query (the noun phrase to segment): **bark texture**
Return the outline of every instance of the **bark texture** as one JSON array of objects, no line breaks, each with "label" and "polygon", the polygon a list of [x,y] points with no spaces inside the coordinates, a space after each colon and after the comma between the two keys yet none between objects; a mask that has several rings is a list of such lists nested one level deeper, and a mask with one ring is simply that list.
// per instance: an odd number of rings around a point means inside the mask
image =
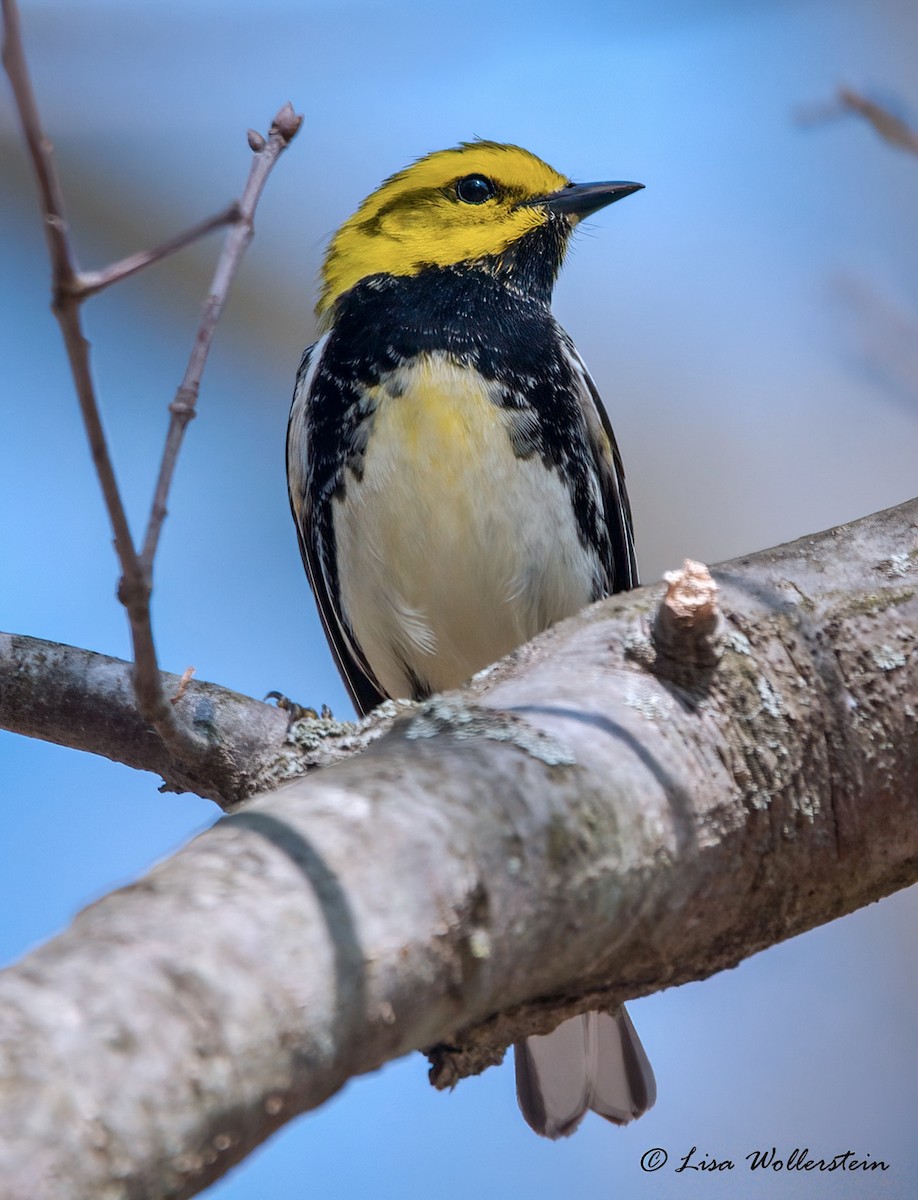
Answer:
[{"label": "bark texture", "polygon": [[654,637],[662,586],[613,598],[560,625],[482,675],[467,690],[436,699],[403,717],[362,755],[256,798],[140,881],[86,909],[67,932],[0,976],[0,1174],[9,1200],[192,1196],[292,1115],[321,1103],[349,1078],[416,1047],[432,1047],[436,1082],[447,1083],[494,1060],[502,1046],[569,1013],[703,976],[916,880],[918,864],[918,501],[847,526],[717,568],[719,628],[686,631],[685,655],[669,621],[662,654]]},{"label": "bark texture", "polygon": [[389,702],[360,725],[326,716],[291,723],[286,713],[278,708],[212,683],[161,673],[164,696],[181,696],[175,705],[175,717],[205,750],[190,763],[178,759],[138,711],[134,692],[132,664],[100,653],[17,634],[0,632],[0,728],[95,754],[161,775],[164,791],[193,791],[228,810],[259,790],[266,790],[284,780],[353,755],[383,733],[400,706]]}]

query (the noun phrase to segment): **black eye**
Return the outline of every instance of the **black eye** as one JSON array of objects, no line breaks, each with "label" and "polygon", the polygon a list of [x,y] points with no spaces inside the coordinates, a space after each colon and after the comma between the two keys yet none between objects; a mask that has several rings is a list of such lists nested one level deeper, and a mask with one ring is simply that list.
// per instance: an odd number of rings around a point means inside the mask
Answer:
[{"label": "black eye", "polygon": [[472,174],[458,180],[455,186],[458,199],[468,204],[480,204],[495,195],[496,189],[492,181],[482,175]]}]

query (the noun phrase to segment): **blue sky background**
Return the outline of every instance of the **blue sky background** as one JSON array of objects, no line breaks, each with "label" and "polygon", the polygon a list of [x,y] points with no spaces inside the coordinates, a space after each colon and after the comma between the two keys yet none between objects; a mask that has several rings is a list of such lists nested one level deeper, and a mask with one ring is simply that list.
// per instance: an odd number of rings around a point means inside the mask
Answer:
[{"label": "blue sky background", "polygon": [[[303,701],[349,710],[308,595],[286,505],[282,446],[294,370],[312,331],[316,269],[329,233],[382,178],[420,154],[477,135],[523,144],[575,179],[637,178],[647,190],[597,217],[578,239],[556,292],[556,312],[579,344],[610,410],[628,470],[643,576],[650,581],[688,555],[712,562],[848,520],[914,495],[918,462],[918,161],[888,147],[854,119],[802,129],[793,113],[849,82],[918,115],[918,8],[901,0],[646,0],[444,4],[217,0],[25,3],[22,13],[39,101],[58,151],[80,256],[91,267],[165,237],[237,195],[247,169],[246,127],[264,127],[285,99],[307,115],[302,133],[275,173],[258,213],[257,232],[220,332],[178,472],[157,567],[154,619],[162,664],[260,696],[275,687]],[[918,907],[914,890],[759,955],[729,973],[637,1002],[632,1013],[658,1073],[659,1101],[650,1115],[622,1132],[593,1119],[571,1140],[555,1146],[532,1137],[516,1112],[509,1064],[442,1096],[430,1090],[417,1055],[353,1083],[321,1111],[296,1121],[208,1195],[216,1200],[480,1195],[547,1200],[560,1194],[638,1197],[912,1197],[918,1172],[915,923]],[[114,596],[117,568],[48,296],[45,250],[6,89],[0,89],[0,627],[126,656],[127,628]],[[156,779],[87,755],[0,734],[0,961],[11,961],[64,926],[78,908],[143,870],[216,819],[216,809],[196,797],[159,795]],[[107,427],[134,528],[145,519],[171,397],[183,369],[217,244],[213,241],[94,300],[86,313]],[[884,1175],[746,1175],[744,1154],[771,1145],[886,1159]],[[662,1145],[675,1160],[692,1148],[739,1164],[720,1176],[640,1172],[641,1152]]]}]

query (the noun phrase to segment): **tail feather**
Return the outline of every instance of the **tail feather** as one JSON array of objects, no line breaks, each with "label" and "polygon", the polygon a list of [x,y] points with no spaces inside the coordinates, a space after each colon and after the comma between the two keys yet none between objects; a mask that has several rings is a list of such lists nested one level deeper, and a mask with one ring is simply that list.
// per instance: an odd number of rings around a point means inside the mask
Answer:
[{"label": "tail feather", "polygon": [[656,1099],[656,1084],[652,1068],[624,1005],[613,1015],[606,1013],[589,1013],[586,1018],[594,1054],[592,1066],[590,1109],[614,1123],[623,1125],[640,1116],[652,1107]]},{"label": "tail feather", "polygon": [[573,1133],[589,1106],[590,1094],[589,1050],[585,1017],[576,1017],[563,1023],[546,1036],[534,1036],[515,1044],[514,1051],[518,1103],[528,1124],[539,1134],[554,1139]]},{"label": "tail feather", "polygon": [[547,1036],[532,1037],[514,1045],[518,1103],[528,1124],[538,1134],[554,1139],[572,1134],[589,1108],[616,1124],[625,1124],[651,1108],[656,1098],[656,1086],[651,1065],[624,1006],[613,1014],[592,1013],[566,1021]]}]

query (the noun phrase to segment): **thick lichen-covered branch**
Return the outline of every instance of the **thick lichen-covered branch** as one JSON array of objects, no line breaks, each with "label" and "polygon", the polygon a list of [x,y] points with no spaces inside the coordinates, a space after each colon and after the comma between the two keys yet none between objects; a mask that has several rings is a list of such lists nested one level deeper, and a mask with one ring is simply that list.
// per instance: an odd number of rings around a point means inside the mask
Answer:
[{"label": "thick lichen-covered branch", "polygon": [[551,630],[478,678],[471,687],[408,712],[363,754],[261,795],[134,885],[95,903],[64,934],[0,976],[0,1172],[9,1200],[192,1196],[294,1114],[320,1104],[349,1078],[419,1046],[429,1049],[441,1085],[497,1059],[504,1044],[585,1005],[607,1004],[710,974],[767,946],[885,895],[918,877],[918,501],[830,532],[713,569],[707,616],[717,613],[716,653],[679,655],[680,614],[667,631],[665,662],[654,637],[662,586],[616,597]]}]

